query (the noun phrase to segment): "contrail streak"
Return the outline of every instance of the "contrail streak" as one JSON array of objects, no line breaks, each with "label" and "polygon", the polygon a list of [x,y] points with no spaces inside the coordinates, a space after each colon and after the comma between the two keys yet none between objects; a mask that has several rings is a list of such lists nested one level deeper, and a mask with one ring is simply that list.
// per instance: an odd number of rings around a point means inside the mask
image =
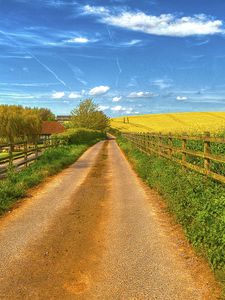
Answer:
[{"label": "contrail streak", "polygon": [[28,51],[26,52],[37,62],[46,70],[54,76],[57,81],[67,88],[69,88],[70,89],[64,81],[51,69],[38,58],[34,55]]},{"label": "contrail streak", "polygon": [[116,61],[116,62],[119,72],[120,75],[122,73],[122,69],[120,65],[119,59],[117,56]]},{"label": "contrail streak", "polygon": [[0,33],[6,37],[6,38],[12,42],[17,44],[19,47],[23,49],[25,53],[30,55],[33,59],[47,71],[54,76],[57,81],[65,87],[71,90],[63,80],[51,69],[45,64],[37,57],[29,51],[26,47],[22,46],[19,42],[7,35],[5,32],[1,31],[0,32]]},{"label": "contrail streak", "polygon": [[[120,76],[122,73],[122,69],[120,65],[119,59],[120,58],[116,57],[116,63],[118,70],[118,76],[117,76],[115,85],[117,88],[119,83],[120,77]],[[114,40],[110,30],[108,26],[106,24],[106,28],[109,36],[109,40],[113,43],[114,43]]]},{"label": "contrail streak", "polygon": [[106,25],[107,30],[109,37],[109,38],[113,43],[113,38],[110,30],[108,26]]},{"label": "contrail streak", "polygon": [[[59,59],[65,63],[66,63],[66,64],[73,74],[74,78],[83,85],[86,86],[87,84],[88,83],[84,80],[83,80],[77,76],[76,72],[74,70],[73,66],[65,59],[58,56],[57,55],[58,59]],[[82,73],[82,72],[78,67],[76,68],[80,70],[80,73]],[[81,76],[83,75],[81,74],[79,75]]]},{"label": "contrail streak", "polygon": [[118,68],[118,73],[119,71],[116,81],[116,86],[117,88],[119,83],[120,77],[120,76],[122,73],[122,69],[120,65],[119,59],[120,58],[116,57],[116,64]]}]

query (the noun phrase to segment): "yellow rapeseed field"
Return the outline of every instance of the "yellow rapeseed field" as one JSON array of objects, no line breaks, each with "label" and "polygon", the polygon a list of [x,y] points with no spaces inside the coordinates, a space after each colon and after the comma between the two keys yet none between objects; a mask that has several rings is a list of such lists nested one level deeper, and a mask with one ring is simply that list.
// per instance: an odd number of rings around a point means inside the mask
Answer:
[{"label": "yellow rapeseed field", "polygon": [[181,133],[202,133],[206,131],[210,131],[212,133],[216,133],[225,132],[225,112],[194,112],[192,113],[184,113],[162,114],[155,114],[135,116],[129,116],[129,124],[127,121],[127,117],[125,117],[126,123],[124,123],[124,117],[120,117],[111,119],[111,127],[119,130],[125,132],[144,132]]}]

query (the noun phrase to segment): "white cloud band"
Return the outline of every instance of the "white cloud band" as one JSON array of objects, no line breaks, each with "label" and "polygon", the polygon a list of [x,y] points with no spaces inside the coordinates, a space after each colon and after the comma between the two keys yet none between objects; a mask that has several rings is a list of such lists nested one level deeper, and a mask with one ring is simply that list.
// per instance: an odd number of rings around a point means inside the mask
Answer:
[{"label": "white cloud band", "polygon": [[131,93],[126,97],[131,98],[151,98],[157,95],[154,95],[156,94],[149,92],[145,92],[141,91],[139,92],[133,92]]},{"label": "white cloud band", "polygon": [[221,20],[215,19],[206,15],[202,14],[192,16],[178,17],[173,14],[162,14],[158,16],[148,15],[142,12],[138,12],[124,11],[117,13],[109,10],[109,9],[99,6],[97,7],[86,5],[83,9],[86,14],[91,14],[99,16],[99,21],[106,24],[130,30],[143,32],[149,34],[163,36],[184,37],[198,35],[212,35],[222,33],[224,33],[223,23]]},{"label": "white cloud band", "polygon": [[109,86],[100,86],[92,88],[89,92],[89,95],[93,96],[97,96],[102,95],[108,92],[110,88]]}]

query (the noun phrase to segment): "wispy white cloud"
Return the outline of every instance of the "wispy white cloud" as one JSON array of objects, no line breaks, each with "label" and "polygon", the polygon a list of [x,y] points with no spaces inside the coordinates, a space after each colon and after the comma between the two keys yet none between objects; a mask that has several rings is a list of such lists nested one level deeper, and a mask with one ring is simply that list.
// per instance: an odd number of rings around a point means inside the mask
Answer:
[{"label": "wispy white cloud", "polygon": [[25,67],[24,67],[21,69],[25,72],[29,72],[29,68]]},{"label": "wispy white cloud", "polygon": [[26,93],[21,93],[15,92],[17,93],[11,92],[0,92],[0,99],[2,100],[7,99],[7,103],[9,101],[14,102],[16,100],[27,99],[31,100],[29,99],[35,99],[36,97],[37,96]]},{"label": "wispy white cloud", "polygon": [[126,108],[120,105],[115,106],[111,107],[111,110],[115,112],[121,111],[125,111],[126,109]]},{"label": "wispy white cloud", "polygon": [[12,58],[15,59],[32,59],[32,57],[28,55],[0,55],[0,58],[7,59],[7,58],[12,59]]},{"label": "wispy white cloud", "polygon": [[169,88],[173,86],[173,81],[170,79],[159,79],[151,81],[151,83],[152,85],[157,87],[162,90],[165,89]]},{"label": "wispy white cloud", "polygon": [[158,16],[152,15],[147,15],[146,13],[139,11],[140,12],[125,11],[119,12],[111,11],[107,8],[99,6],[94,6],[86,5],[83,9],[86,14],[93,14],[99,16],[99,21],[106,24],[130,30],[143,32],[147,34],[176,37],[198,36],[207,35],[212,35],[224,33],[224,25],[222,20],[216,19],[211,17],[204,14],[200,14],[192,16],[187,16],[179,17],[173,14],[162,14]]},{"label": "wispy white cloud", "polygon": [[111,106],[111,111],[115,113],[119,113],[120,112],[124,114],[131,114],[133,112],[133,108],[131,107],[126,107],[121,105],[117,105],[112,107]]},{"label": "wispy white cloud", "polygon": [[78,99],[82,97],[82,95],[80,93],[76,92],[71,92],[68,96],[68,98],[73,99]]},{"label": "wispy white cloud", "polygon": [[108,11],[110,10],[106,8],[101,6],[97,6],[85,5],[83,8],[83,12],[86,14],[93,14],[102,16],[103,15],[108,15],[110,11]]},{"label": "wispy white cloud", "polygon": [[136,76],[132,76],[134,77],[131,77],[127,85],[127,87],[137,87],[138,85],[138,79],[137,81],[138,77]]},{"label": "wispy white cloud", "polygon": [[99,109],[102,111],[108,110],[110,107],[105,105],[99,105]]},{"label": "wispy white cloud", "polygon": [[18,47],[18,46],[22,49],[23,49],[25,54],[28,56],[32,57],[32,59],[33,59],[49,73],[54,76],[54,77],[58,82],[64,86],[64,87],[69,88],[63,79],[52,69],[38,57],[31,52],[28,47],[24,45],[20,42],[17,39],[17,35],[12,34],[8,34],[4,31],[0,30],[0,33],[9,41]]},{"label": "wispy white cloud", "polygon": [[89,38],[83,37],[77,37],[70,39],[65,41],[65,42],[70,43],[85,44],[90,42],[92,40],[87,39]]},{"label": "wispy white cloud", "polygon": [[176,100],[183,101],[188,99],[188,97],[186,96],[178,96],[177,95]]},{"label": "wispy white cloud", "polygon": [[41,0],[43,1],[37,0],[40,2],[46,4],[44,5],[52,6],[58,8],[63,7],[61,6],[65,6],[72,5],[72,6],[76,4],[76,1],[70,1],[70,2],[62,0],[43,0],[45,1]]},{"label": "wispy white cloud", "polygon": [[83,79],[79,77],[76,77],[76,80],[82,84],[82,85],[86,86],[88,84],[87,81],[86,81]]},{"label": "wispy white cloud", "polygon": [[65,92],[56,92],[52,94],[52,98],[55,99],[60,99],[64,97],[65,96]]},{"label": "wispy white cloud", "polygon": [[[35,2],[34,4],[37,5],[47,6],[55,8],[61,8],[63,6],[73,6],[77,4],[77,2],[76,1],[72,1],[72,0],[70,2],[62,0],[35,0]],[[25,0],[13,0],[18,3],[23,3],[30,4],[29,1]],[[32,2],[31,3],[33,4]]]},{"label": "wispy white cloud", "polygon": [[131,93],[126,97],[131,98],[151,98],[156,96],[156,94],[149,92],[145,92],[142,91],[138,92],[133,92]]},{"label": "wispy white cloud", "polygon": [[122,99],[121,95],[120,97],[114,97],[112,100],[112,102],[118,102]]},{"label": "wispy white cloud", "polygon": [[44,87],[55,86],[59,84],[57,83],[14,83],[0,82],[0,86],[18,87]]},{"label": "wispy white cloud", "polygon": [[125,112],[127,114],[131,114],[133,112],[133,108],[127,108]]},{"label": "wispy white cloud", "polygon": [[133,39],[133,40],[126,42],[122,42],[121,41],[120,46],[127,46],[128,47],[140,44],[142,41],[138,39]]},{"label": "wispy white cloud", "polygon": [[89,91],[89,95],[93,96],[97,96],[105,94],[110,90],[110,87],[108,86],[98,86],[93,88]]}]

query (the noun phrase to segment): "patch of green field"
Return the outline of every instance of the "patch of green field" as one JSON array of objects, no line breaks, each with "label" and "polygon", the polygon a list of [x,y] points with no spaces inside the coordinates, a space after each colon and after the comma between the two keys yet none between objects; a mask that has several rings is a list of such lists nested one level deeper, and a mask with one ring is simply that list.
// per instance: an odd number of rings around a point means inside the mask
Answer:
[{"label": "patch of green field", "polygon": [[180,133],[186,132],[187,133],[202,133],[206,131],[213,133],[225,132],[225,112],[194,112],[192,113],[184,113],[162,114],[155,114],[135,116],[129,116],[129,124],[125,116],[126,122],[124,124],[124,117],[120,117],[111,119],[111,127],[120,131],[127,132],[145,132]]},{"label": "patch of green field", "polygon": [[[7,158],[9,157],[9,153],[7,152],[3,152],[5,153],[0,153],[0,159]],[[20,156],[21,153],[19,152],[13,152],[13,154],[16,158],[16,156]]]},{"label": "patch of green field", "polygon": [[8,153],[0,153],[0,159],[3,158],[7,157],[8,155]]}]

